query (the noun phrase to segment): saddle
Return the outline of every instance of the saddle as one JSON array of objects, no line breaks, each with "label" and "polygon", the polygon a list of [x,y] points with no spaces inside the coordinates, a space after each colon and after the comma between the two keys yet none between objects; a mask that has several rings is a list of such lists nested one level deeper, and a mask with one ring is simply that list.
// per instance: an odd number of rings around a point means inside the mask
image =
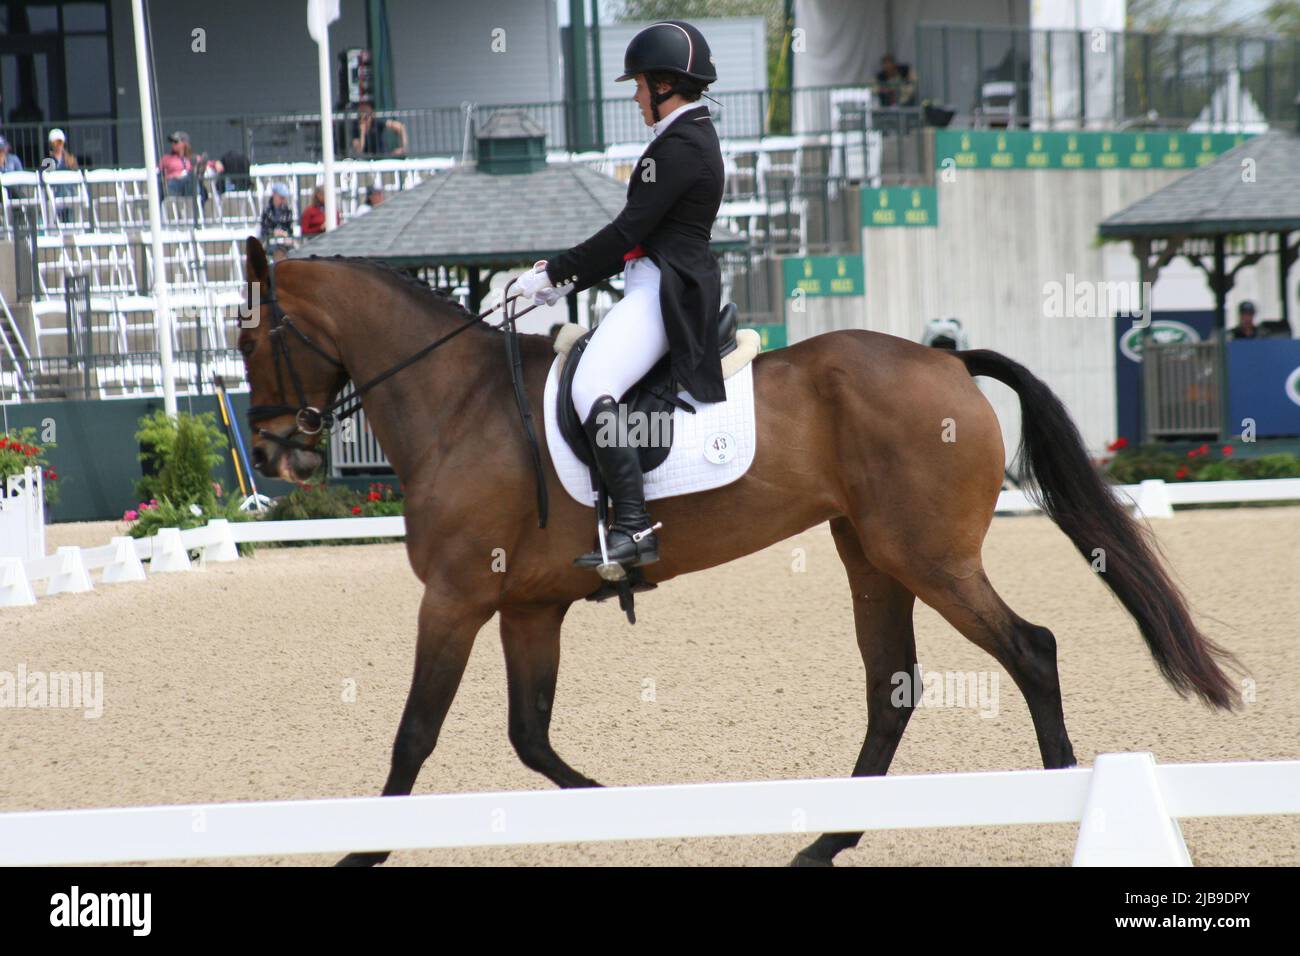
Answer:
[{"label": "saddle", "polygon": [[[672,412],[677,407],[693,414],[696,408],[676,396],[681,389],[672,374],[669,355],[665,355],[630,390],[621,403],[630,420],[661,423],[656,441],[638,447],[641,472],[649,472],[663,463],[672,449]],[[568,347],[566,359],[561,369],[556,400],[558,404],[556,419],[565,440],[579,460],[591,469],[595,464],[583,427],[572,401],[572,383],[583,352],[595,329],[581,335]],[[733,302],[723,307],[718,317],[720,357],[725,357],[737,348],[738,311]],[[557,336],[557,352],[563,350]]]}]

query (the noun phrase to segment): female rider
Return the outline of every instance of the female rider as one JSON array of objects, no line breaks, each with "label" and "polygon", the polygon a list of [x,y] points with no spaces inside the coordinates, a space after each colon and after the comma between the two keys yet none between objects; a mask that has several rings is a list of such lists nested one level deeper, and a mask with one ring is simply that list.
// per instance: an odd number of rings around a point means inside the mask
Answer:
[{"label": "female rider", "polygon": [[[658,561],[657,527],[647,514],[637,447],[622,443],[629,428],[603,428],[627,391],[667,353],[676,384],[699,402],[717,402],[726,399],[718,350],[718,317],[721,295],[721,271],[709,248],[712,227],[723,197],[723,167],[718,138],[707,107],[697,101],[717,76],[707,43],[696,28],[682,21],[664,21],[644,28],[630,40],[619,81],[636,80],[635,100],[654,135],[631,174],[625,207],[613,222],[563,254],[537,263],[516,282],[524,297],[552,304],[565,294],[583,290],[623,270],[626,293],[598,325],[586,347],[572,383],[573,400],[615,510],[606,545],[610,560],[629,568]],[[595,567],[603,562],[598,549],[574,560],[578,566]]]}]

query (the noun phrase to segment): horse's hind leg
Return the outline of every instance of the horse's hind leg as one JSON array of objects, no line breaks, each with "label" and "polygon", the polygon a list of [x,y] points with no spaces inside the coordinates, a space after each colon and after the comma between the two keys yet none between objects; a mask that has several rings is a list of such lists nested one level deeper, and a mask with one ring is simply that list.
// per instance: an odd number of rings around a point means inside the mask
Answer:
[{"label": "horse's hind leg", "polygon": [[[423,763],[432,752],[463,675],[477,632],[491,616],[493,608],[485,606],[475,607],[435,587],[427,587],[420,607],[414,676],[393,746],[390,772],[382,792],[384,796],[409,795]],[[351,853],[336,864],[340,866],[367,866],[382,863],[390,853],[384,852]]]},{"label": "horse's hind leg", "polygon": [[974,572],[958,576],[937,568],[931,568],[915,581],[908,581],[919,597],[937,611],[965,637],[994,657],[1010,675],[1026,699],[1034,726],[1044,767],[1050,769],[1073,766],[1076,762],[1065,724],[1056,655],[1056,639],[1049,629],[1026,621],[1009,608],[993,588],[982,568],[976,565]]},{"label": "horse's hind leg", "polygon": [[539,607],[501,609],[500,628],[507,669],[509,705],[509,739],[524,765],[542,774],[562,788],[600,786],[596,782],[575,771],[553,749],[548,738],[559,666],[561,626],[569,605],[557,604]]},{"label": "horse's hind leg", "polygon": [[[913,710],[913,694],[897,707],[891,699],[897,673],[906,674],[912,687],[916,673],[916,654],[912,618],[915,597],[907,588],[872,565],[864,555],[855,529],[848,519],[840,517],[831,521],[831,531],[849,577],[858,645],[866,669],[868,722],[866,737],[853,770],[853,776],[885,775]],[[796,856],[792,866],[829,866],[835,854],[858,843],[863,833],[825,833]]]}]

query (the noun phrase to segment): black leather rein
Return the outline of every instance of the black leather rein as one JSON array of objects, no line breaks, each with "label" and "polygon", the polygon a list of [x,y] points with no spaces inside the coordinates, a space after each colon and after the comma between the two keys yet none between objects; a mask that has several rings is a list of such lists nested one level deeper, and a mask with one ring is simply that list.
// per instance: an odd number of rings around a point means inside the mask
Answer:
[{"label": "black leather rein", "polygon": [[[305,345],[346,375],[347,370],[343,363],[296,326],[279,304],[275,284],[275,263],[268,266],[268,304],[271,315],[269,338],[279,394],[286,395],[283,373],[286,369],[299,404],[251,405],[246,412],[252,434],[288,448],[316,452],[316,447],[296,440],[295,436],[315,437],[321,430],[353,415],[362,408],[361,395],[424,358],[451,339],[477,324],[497,309],[506,306],[507,320],[502,327],[506,335],[507,355],[515,391],[536,471],[540,527],[545,527],[547,515],[547,495],[532,418],[522,383],[522,372],[514,320],[533,309],[534,305],[514,313],[508,307],[518,296],[503,295],[501,302],[479,314],[468,316],[465,324],[442,336],[368,381],[356,386],[351,394],[333,401],[321,410],[309,404],[289,350],[286,332],[291,332]],[[287,435],[283,436],[258,426],[258,422],[287,414],[295,415],[294,429]]]}]

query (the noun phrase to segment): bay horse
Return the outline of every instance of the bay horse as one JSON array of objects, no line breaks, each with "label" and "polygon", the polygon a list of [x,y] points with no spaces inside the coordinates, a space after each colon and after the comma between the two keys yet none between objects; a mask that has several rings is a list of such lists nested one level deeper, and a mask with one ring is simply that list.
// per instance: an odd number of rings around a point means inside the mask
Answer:
[{"label": "bay horse", "polygon": [[[886,774],[916,701],[891,702],[895,674],[918,676],[912,616],[917,597],[1006,669],[1026,699],[1046,769],[1076,764],[1065,726],[1053,632],[1020,617],[1000,598],[985,575],[980,554],[1004,478],[1004,449],[998,420],[971,376],[989,376],[1013,388],[1022,400],[1022,466],[1046,513],[1089,561],[1104,551],[1103,581],[1134,618],[1159,670],[1176,691],[1231,710],[1239,696],[1221,666],[1234,658],[1199,632],[1146,531],[1115,499],[1093,464],[1064,406],[1047,386],[1014,361],[992,351],[945,352],[867,330],[840,330],[756,356],[753,367],[758,451],[749,472],[725,488],[655,501],[663,545],[661,561],[641,568],[648,583],[660,583],[745,556],[827,520],[849,580],[858,645],[866,671],[868,722],[853,776]],[[405,490],[406,551],[422,587],[413,681],[394,743],[383,795],[407,795],[436,743],[479,629],[497,613],[508,675],[508,736],[522,763],[564,788],[599,785],[561,759],[549,742],[564,617],[571,604],[600,587],[598,576],[571,563],[594,542],[594,512],[568,497],[543,452],[551,509],[548,527],[539,529],[532,462],[512,392],[501,332],[407,275],[371,261],[339,257],[287,259],[270,268],[260,242],[250,237],[246,248],[249,289],[271,290],[238,338],[251,389],[254,465],[266,476],[305,481],[323,464],[318,416],[348,380],[368,383],[437,340],[440,345],[361,395],[366,417]],[[549,336],[520,335],[524,384],[536,410],[554,354]],[[863,834],[830,832],[797,854],[794,865],[828,865]],[[339,865],[371,865],[387,859],[387,851],[345,856]]]}]

